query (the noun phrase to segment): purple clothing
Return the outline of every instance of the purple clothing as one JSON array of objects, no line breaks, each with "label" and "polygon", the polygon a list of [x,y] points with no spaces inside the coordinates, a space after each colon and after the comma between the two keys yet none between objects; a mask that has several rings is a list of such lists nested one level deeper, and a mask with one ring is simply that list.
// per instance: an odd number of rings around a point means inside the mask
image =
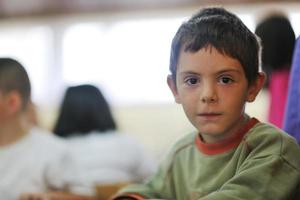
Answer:
[{"label": "purple clothing", "polygon": [[297,40],[294,52],[292,66],[291,70],[289,88],[287,100],[287,104],[284,122],[284,130],[291,135],[297,139],[298,143],[300,143],[300,36]]}]

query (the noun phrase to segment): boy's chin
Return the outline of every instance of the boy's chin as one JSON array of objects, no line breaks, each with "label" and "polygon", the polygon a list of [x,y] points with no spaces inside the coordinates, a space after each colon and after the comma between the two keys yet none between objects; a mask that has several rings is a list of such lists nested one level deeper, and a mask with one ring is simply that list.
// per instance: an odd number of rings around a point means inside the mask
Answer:
[{"label": "boy's chin", "polygon": [[215,136],[222,135],[224,133],[224,129],[217,124],[206,124],[204,125],[199,125],[198,128],[197,128],[200,134],[211,136]]},{"label": "boy's chin", "polygon": [[204,142],[211,143],[216,143],[225,139],[225,135],[224,130],[219,127],[207,127],[203,128],[198,129],[200,135]]}]

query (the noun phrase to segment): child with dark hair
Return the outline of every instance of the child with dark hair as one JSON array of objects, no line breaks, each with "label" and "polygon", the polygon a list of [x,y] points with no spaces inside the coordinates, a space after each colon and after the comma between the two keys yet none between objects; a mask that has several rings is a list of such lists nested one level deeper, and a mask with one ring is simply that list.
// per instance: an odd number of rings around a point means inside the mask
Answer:
[{"label": "child with dark hair", "polygon": [[270,15],[260,22],[257,26],[255,32],[261,39],[262,47],[262,68],[267,74],[267,78],[266,87],[269,91],[270,101],[268,121],[273,124],[280,128],[282,128],[286,102],[288,87],[290,71],[292,59],[295,43],[295,34],[288,18],[280,13],[275,13]]},{"label": "child with dark hair", "polygon": [[153,174],[156,165],[151,157],[139,143],[127,134],[119,132],[115,122],[108,103],[99,89],[92,85],[80,85],[67,88],[62,104],[58,119],[54,129],[54,133],[59,136],[65,138],[73,159],[77,164],[76,175],[72,180],[71,191],[78,193],[92,195],[94,192],[95,185],[100,184],[128,183],[133,182],[141,182],[148,177]]},{"label": "child with dark hair", "polygon": [[97,131],[100,133],[105,133],[108,131],[112,131],[117,129],[116,124],[114,120],[109,106],[106,100],[100,90],[94,86],[90,85],[81,85],[67,88],[62,104],[60,112],[54,129],[54,133],[59,136],[63,137],[67,137],[74,136],[74,134],[81,134],[83,135],[88,134],[92,131]]},{"label": "child with dark hair", "polygon": [[147,183],[140,185],[131,185],[121,190],[114,198],[115,200],[136,199],[191,199],[212,200],[241,199],[245,200],[260,199],[285,200],[295,198],[296,192],[300,182],[300,149],[295,139],[279,129],[249,116],[245,112],[245,102],[253,102],[264,83],[265,75],[259,71],[260,53],[260,45],[256,37],[242,22],[237,16],[222,8],[206,8],[201,10],[180,26],[172,42],[170,65],[171,75],[168,76],[167,81],[177,103],[181,104],[189,121],[194,125],[198,131],[187,135],[175,144],[155,175]]}]

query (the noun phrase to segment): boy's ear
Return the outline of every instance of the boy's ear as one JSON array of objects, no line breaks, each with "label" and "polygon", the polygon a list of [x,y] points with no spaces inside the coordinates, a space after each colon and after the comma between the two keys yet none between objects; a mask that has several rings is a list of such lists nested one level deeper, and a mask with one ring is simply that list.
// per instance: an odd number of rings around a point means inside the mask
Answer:
[{"label": "boy's ear", "polygon": [[6,108],[9,114],[13,114],[20,111],[22,106],[22,101],[21,97],[19,93],[15,91],[11,91],[13,92],[9,92],[6,97]]},{"label": "boy's ear", "polygon": [[168,75],[167,80],[168,85],[170,89],[171,90],[174,97],[176,103],[180,104],[181,102],[177,91],[177,87],[176,84],[173,79],[171,75]]},{"label": "boy's ear", "polygon": [[259,72],[257,79],[252,83],[253,84],[249,86],[248,91],[247,98],[247,102],[253,102],[255,99],[257,95],[262,88],[265,82],[266,77],[265,73],[261,72]]}]

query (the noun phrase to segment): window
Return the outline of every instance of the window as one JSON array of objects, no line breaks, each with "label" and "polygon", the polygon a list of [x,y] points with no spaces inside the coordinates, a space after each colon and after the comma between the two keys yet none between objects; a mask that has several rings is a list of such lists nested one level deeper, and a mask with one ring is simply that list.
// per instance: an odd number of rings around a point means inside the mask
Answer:
[{"label": "window", "polygon": [[63,76],[67,84],[93,83],[100,86],[112,103],[123,104],[142,103],[165,102],[173,101],[172,96],[167,87],[166,78],[168,74],[169,56],[171,41],[182,20],[177,18],[169,19],[148,19],[121,21],[116,22],[109,25],[88,23],[84,24],[77,24],[67,29],[64,36],[63,49]]},{"label": "window", "polygon": [[39,102],[49,100],[49,94],[47,94],[47,89],[50,85],[49,81],[47,77],[47,71],[49,67],[50,69],[49,55],[51,55],[51,40],[52,30],[45,26],[32,26],[18,26],[8,27],[2,26],[0,30],[0,42],[1,46],[0,51],[0,57],[11,57],[18,60],[23,64],[27,71],[31,80],[32,86],[32,95],[34,101]]}]

